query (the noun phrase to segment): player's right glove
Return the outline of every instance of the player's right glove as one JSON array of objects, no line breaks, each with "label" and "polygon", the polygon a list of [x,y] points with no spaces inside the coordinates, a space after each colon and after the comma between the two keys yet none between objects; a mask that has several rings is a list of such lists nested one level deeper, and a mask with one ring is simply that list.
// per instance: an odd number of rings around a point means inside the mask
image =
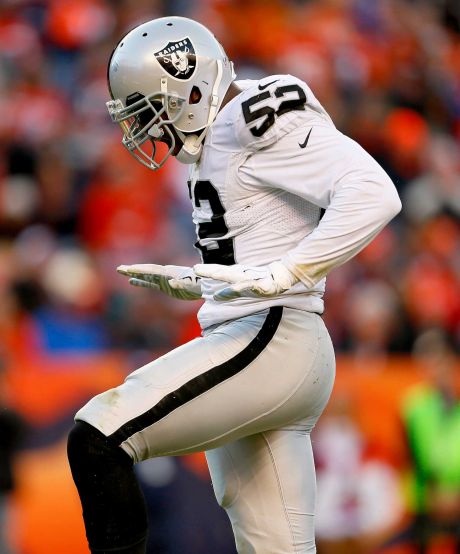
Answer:
[{"label": "player's right glove", "polygon": [[137,264],[133,265],[120,265],[117,269],[118,272],[129,277],[129,282],[131,285],[151,288],[158,290],[174,298],[186,300],[196,300],[202,297],[200,278],[196,276],[192,268],[184,266],[149,264]]},{"label": "player's right glove", "polygon": [[300,280],[280,261],[276,261],[266,266],[262,266],[256,267],[237,264],[229,266],[218,264],[198,264],[194,266],[195,275],[205,278],[209,278],[228,283],[228,286],[216,293],[213,298],[217,301],[225,301],[243,297],[256,298],[264,298],[276,296],[282,294]]}]

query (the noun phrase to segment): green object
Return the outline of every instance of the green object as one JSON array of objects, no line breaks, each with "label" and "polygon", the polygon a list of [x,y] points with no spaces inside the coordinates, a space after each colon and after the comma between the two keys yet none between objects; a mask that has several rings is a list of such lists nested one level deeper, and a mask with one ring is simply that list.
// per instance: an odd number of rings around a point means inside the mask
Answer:
[{"label": "green object", "polygon": [[460,401],[448,407],[442,395],[437,389],[425,385],[418,387],[409,394],[403,405],[403,417],[414,467],[415,487],[415,504],[418,511],[423,511],[426,503],[426,495],[429,487],[435,487],[439,490],[454,491],[460,491]]}]

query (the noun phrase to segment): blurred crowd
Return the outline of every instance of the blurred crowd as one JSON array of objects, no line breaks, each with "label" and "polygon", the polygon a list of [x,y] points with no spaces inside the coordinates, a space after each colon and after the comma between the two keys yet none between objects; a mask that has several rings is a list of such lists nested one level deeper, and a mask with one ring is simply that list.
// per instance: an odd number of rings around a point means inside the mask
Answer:
[{"label": "blurred crowd", "polygon": [[[187,167],[172,161],[155,174],[134,161],[121,145],[120,129],[111,123],[104,103],[108,100],[106,69],[111,50],[129,29],[148,19],[173,14],[195,18],[212,29],[235,63],[238,78],[257,78],[267,74],[291,73],[307,81],[340,130],[357,140],[379,161],[395,182],[403,202],[403,211],[363,252],[328,277],[325,319],[339,353],[350,353],[358,359],[408,352],[442,368],[449,367],[460,346],[460,1],[451,0],[1,0],[0,9],[0,358],[19,368],[21,359],[60,354],[96,354],[118,349],[133,357],[131,368],[199,333],[195,316],[200,302],[178,302],[146,289],[133,289],[114,271],[118,264],[149,263],[190,265],[198,261],[186,182]],[[370,457],[352,418],[353,400],[339,394],[318,431],[316,444],[321,492],[318,534],[324,554],[368,551],[356,545],[355,536],[363,534],[363,521],[378,534],[381,525],[390,526],[401,512],[397,479],[389,467]],[[433,392],[415,391],[402,412],[408,431],[416,425],[417,406],[439,396],[440,414],[432,409],[439,429],[454,429],[442,445],[458,443],[460,390],[446,394],[445,375]],[[460,519],[460,483],[455,479],[455,499],[445,497],[442,478],[439,491],[424,491],[424,503],[435,503]],[[444,478],[451,466],[420,455],[415,448],[414,463]],[[432,448],[458,469],[460,451],[448,454],[437,445]],[[449,352],[433,360],[429,352]],[[341,547],[326,544],[333,537]]]},{"label": "blurred crowd", "polygon": [[234,61],[240,79],[274,73],[291,73],[305,79],[333,118],[338,128],[361,143],[383,166],[395,182],[403,201],[403,213],[364,251],[345,267],[332,272],[328,280],[325,317],[338,350],[366,354],[410,352],[418,335],[428,327],[439,327],[460,342],[460,6],[456,0],[197,0],[193,2],[146,0],[3,0],[0,9],[0,339],[5,352],[20,354],[26,352],[98,351],[113,347],[139,352],[167,349],[195,330],[196,303],[178,303],[146,290],[132,290],[114,271],[119,263],[144,262],[190,264],[197,260],[186,185],[186,168],[174,162],[155,174],[135,163],[120,144],[120,133],[107,114],[106,66],[111,51],[122,34],[144,20],[170,14],[190,16],[211,27]]}]

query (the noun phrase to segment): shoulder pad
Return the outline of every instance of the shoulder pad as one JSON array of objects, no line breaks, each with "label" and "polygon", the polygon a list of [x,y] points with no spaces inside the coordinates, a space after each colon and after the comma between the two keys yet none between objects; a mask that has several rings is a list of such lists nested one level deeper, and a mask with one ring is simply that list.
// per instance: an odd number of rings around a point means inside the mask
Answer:
[{"label": "shoulder pad", "polygon": [[244,89],[233,106],[236,137],[241,147],[250,150],[258,150],[274,143],[287,133],[298,126],[298,118],[301,113],[317,104],[326,115],[326,113],[314,96],[309,87],[301,80],[290,75],[272,75],[257,81],[243,81],[235,83]]}]

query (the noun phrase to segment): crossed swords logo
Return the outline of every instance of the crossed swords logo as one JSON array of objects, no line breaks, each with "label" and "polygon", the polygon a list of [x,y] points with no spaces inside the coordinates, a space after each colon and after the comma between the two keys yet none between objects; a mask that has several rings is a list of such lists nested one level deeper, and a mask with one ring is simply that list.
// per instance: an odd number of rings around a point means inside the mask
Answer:
[{"label": "crossed swords logo", "polygon": [[195,50],[189,38],[187,37],[180,40],[168,42],[168,44],[160,50],[154,53],[155,57],[165,70],[174,78],[185,80],[191,77],[196,67],[196,59]]}]

